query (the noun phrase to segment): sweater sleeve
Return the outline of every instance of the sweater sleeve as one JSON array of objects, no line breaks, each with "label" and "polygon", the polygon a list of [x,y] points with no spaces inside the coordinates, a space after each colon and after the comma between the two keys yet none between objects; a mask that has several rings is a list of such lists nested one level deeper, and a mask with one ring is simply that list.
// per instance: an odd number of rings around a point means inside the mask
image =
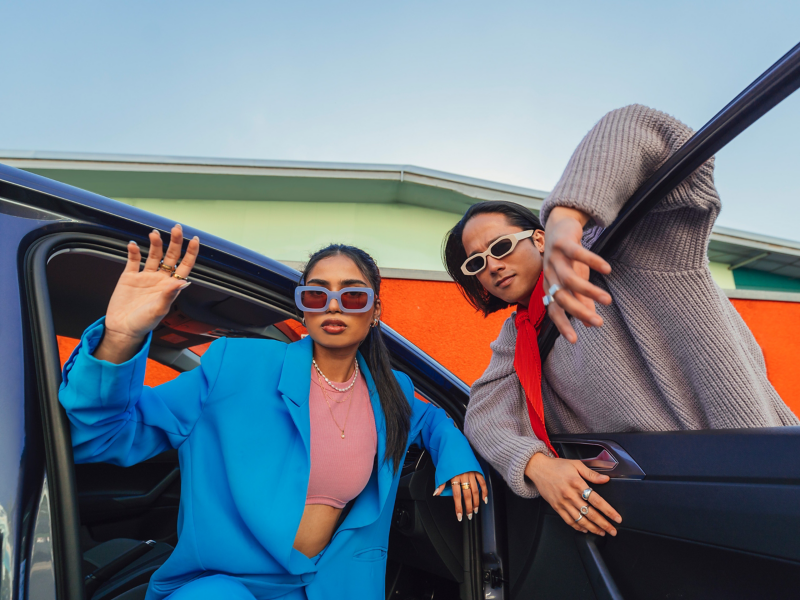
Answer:
[{"label": "sweater sleeve", "polygon": [[93,353],[102,339],[105,323],[102,319],[85,330],[79,344],[65,364],[59,398],[70,421],[75,463],[104,462],[127,466],[146,460],[170,448],[178,448],[188,437],[202,412],[204,404],[216,381],[225,348],[225,339],[214,342],[204,356],[200,366],[154,388],[143,385],[151,336],[137,354],[125,363],[117,364],[95,358]]},{"label": "sweater sleeve", "polygon": [[[631,105],[607,113],[586,135],[574,152],[562,176],[542,205],[541,218],[545,223],[553,207],[564,206],[580,210],[591,216],[588,224],[604,228],[611,224],[636,190],[652,175],[694,134],[692,129],[665,113],[640,105]],[[713,157],[700,167],[654,207],[638,228],[642,234],[633,243],[637,250],[626,253],[642,266],[657,268],[697,268],[704,265],[706,241],[721,205],[713,180]],[[687,234],[673,239],[677,230]],[[653,245],[653,251],[640,247]],[[666,266],[663,261],[675,262]]]},{"label": "sweater sleeve", "polygon": [[491,345],[492,358],[484,374],[472,385],[469,405],[466,413],[465,432],[470,441],[478,451],[504,478],[512,490],[521,497],[532,498],[538,496],[538,490],[525,475],[524,471],[531,457],[538,452],[551,456],[546,444],[535,437],[531,427],[523,389],[514,369],[514,360],[516,333],[512,315],[504,324],[498,337]]}]

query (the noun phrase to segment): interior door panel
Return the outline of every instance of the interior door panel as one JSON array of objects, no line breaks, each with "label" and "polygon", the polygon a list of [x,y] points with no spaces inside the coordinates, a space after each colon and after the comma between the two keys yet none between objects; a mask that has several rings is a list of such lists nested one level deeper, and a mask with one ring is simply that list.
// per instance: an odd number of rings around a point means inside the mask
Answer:
[{"label": "interior door panel", "polygon": [[151,539],[173,545],[177,542],[176,534],[178,509],[180,498],[180,475],[177,450],[170,450],[142,463],[128,467],[121,467],[104,463],[79,464],[75,466],[79,511],[84,534],[89,534],[88,545],[118,538],[145,540]]},{"label": "interior door panel", "polygon": [[[796,458],[800,452],[800,426],[764,429],[553,436],[552,442],[568,456],[578,444],[605,448],[619,467],[604,470],[613,479],[595,490],[624,517],[616,537],[599,537],[576,533],[541,499],[531,501],[513,497],[507,499],[512,598],[543,597],[574,598],[784,598],[796,593],[800,582],[800,510],[800,466]],[[631,460],[644,474],[633,479],[630,475]]]}]

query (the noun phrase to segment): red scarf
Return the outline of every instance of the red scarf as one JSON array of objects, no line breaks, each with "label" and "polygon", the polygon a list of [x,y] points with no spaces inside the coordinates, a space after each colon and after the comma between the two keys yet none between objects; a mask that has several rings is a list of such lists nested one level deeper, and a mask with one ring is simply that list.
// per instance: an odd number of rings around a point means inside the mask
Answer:
[{"label": "red scarf", "polygon": [[541,273],[527,307],[518,304],[515,321],[517,336],[515,350],[514,367],[522,385],[527,401],[527,407],[533,431],[537,438],[545,443],[554,456],[558,456],[550,442],[545,426],[541,388],[542,370],[541,360],[537,340],[546,311],[542,300],[544,296],[543,277]]}]

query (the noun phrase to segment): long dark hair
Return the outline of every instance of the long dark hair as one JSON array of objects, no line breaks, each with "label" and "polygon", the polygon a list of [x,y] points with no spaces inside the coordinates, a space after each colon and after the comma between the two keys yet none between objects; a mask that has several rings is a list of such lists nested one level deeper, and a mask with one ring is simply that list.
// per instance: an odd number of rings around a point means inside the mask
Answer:
[{"label": "long dark hair", "polygon": [[506,201],[484,201],[472,205],[457,224],[446,234],[442,248],[442,257],[446,270],[456,283],[460,291],[469,304],[486,316],[510,306],[508,303],[489,293],[475,276],[469,276],[462,273],[461,267],[467,257],[462,238],[464,229],[468,221],[479,214],[503,214],[510,224],[526,230],[543,230],[542,224],[536,215],[529,209],[519,204]]},{"label": "long dark hair", "polygon": [[[384,461],[392,461],[394,472],[402,465],[410,429],[411,407],[392,371],[389,353],[383,339],[380,321],[371,329],[359,348],[374,380],[386,423],[386,447]],[[351,259],[367,279],[374,292],[376,301],[380,295],[381,276],[375,260],[367,253],[359,248],[342,244],[331,244],[312,254],[304,268],[301,279],[301,286],[305,282],[309,273],[318,262],[331,256],[342,255]]]}]

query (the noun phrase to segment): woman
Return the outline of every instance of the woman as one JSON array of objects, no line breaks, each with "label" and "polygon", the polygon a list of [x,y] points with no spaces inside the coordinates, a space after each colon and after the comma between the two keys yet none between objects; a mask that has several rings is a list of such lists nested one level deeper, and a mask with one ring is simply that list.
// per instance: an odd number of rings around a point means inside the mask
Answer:
[{"label": "woman", "polygon": [[[473,387],[464,430],[475,447],[503,475],[513,491],[522,497],[542,496],[570,526],[579,531],[614,535],[622,517],[590,487],[609,480],[579,462],[557,458],[547,434],[598,432],[653,431],[794,425],[799,423],[768,381],[763,355],[750,331],[712,278],[706,258],[708,240],[721,204],[713,183],[713,159],[707,162],[662,200],[625,239],[609,262],[586,249],[615,218],[632,193],[693,134],[687,126],[659,111],[636,105],[610,112],[585,136],[541,211],[545,231],[530,211],[514,203],[490,202],[473,205],[445,239],[444,261],[470,304],[487,314],[515,304],[518,310],[505,323],[492,348],[491,364]],[[545,363],[541,365],[535,338],[546,307],[561,334]],[[586,326],[578,336],[564,311]]]},{"label": "woman", "polygon": [[[392,371],[380,328],[380,277],[376,264],[363,250],[335,244],[312,255],[295,296],[310,336],[293,344],[253,339],[220,339],[212,344],[199,367],[153,389],[142,385],[151,332],[187,283],[199,249],[198,237],[191,240],[181,263],[182,231],[176,224],[164,259],[159,233],[150,233],[150,251],[143,271],[139,271],[141,252],[133,241],[128,246],[128,262],[109,303],[106,317],[88,328],[65,367],[60,399],[71,421],[75,462],[108,462],[130,466],[172,447],[179,450],[182,486],[178,547],[150,581],[147,599],[226,598],[236,599],[383,598],[389,527],[403,458],[410,443],[424,444],[436,463],[436,494],[453,492],[459,521],[462,515],[462,495],[469,519],[488,498],[480,468],[465,438],[440,409],[415,399],[409,376]],[[339,527],[344,508],[352,501],[351,509]]]}]

